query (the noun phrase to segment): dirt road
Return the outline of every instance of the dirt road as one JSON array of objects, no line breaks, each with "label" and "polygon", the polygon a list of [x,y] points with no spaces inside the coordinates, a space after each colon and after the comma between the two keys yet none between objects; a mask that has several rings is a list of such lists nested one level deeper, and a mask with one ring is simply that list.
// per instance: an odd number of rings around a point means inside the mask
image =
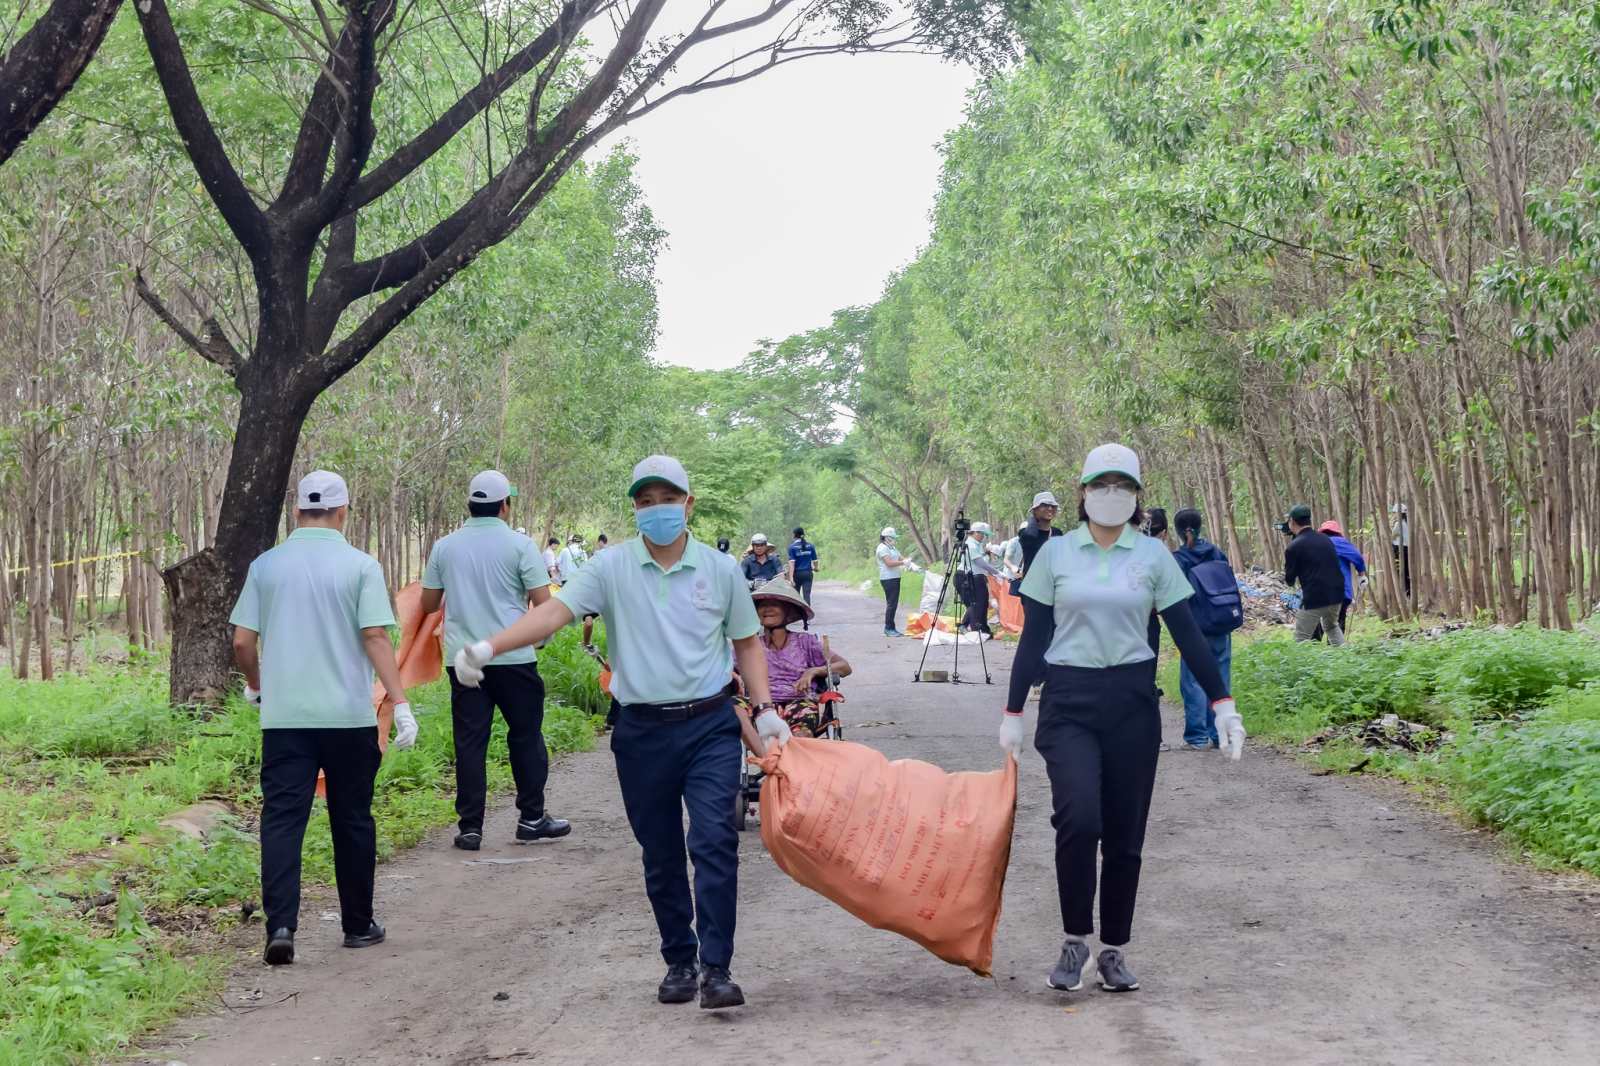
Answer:
[{"label": "dirt road", "polygon": [[[452,1064],[531,1061],[578,1064],[1062,1063],[1064,1055],[1131,1064],[1248,1063],[1591,1064],[1600,1058],[1600,890],[1506,864],[1492,841],[1415,807],[1397,786],[1361,779],[1315,777],[1286,758],[1252,746],[1237,765],[1214,753],[1164,753],[1146,847],[1142,895],[1128,958],[1144,987],[1134,994],[1052,993],[1043,985],[1060,945],[1046,776],[1030,746],[1022,767],[1016,837],[991,982],[943,963],[897,935],[872,930],[781,874],[752,830],[743,837],[738,947],[733,969],[749,1004],[727,1013],[656,1004],[653,991],[664,969],[608,751],[564,759],[551,775],[551,807],[575,825],[569,839],[530,846],[510,844],[515,812],[501,804],[476,857],[451,849],[446,831],[380,871],[378,912],[390,938],[379,950],[342,950],[337,922],[318,920],[331,901],[308,903],[292,968],[241,965],[228,981],[227,1002],[243,1010],[184,1021],[156,1051],[190,1066],[303,1066],[311,1063]],[[881,602],[827,584],[817,589],[818,628],[858,667],[845,689],[852,739],[951,769],[991,769],[1001,763],[994,738],[1011,652],[990,646],[995,687],[910,684],[920,644],[881,637]],[[1176,712],[1168,707],[1167,737],[1176,738]]]}]

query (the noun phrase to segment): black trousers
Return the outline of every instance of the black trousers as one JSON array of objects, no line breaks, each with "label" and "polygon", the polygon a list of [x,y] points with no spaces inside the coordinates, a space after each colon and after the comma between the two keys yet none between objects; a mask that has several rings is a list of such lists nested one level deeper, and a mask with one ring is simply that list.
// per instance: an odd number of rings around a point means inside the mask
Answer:
[{"label": "black trousers", "polygon": [[880,577],[880,584],[885,594],[886,603],[885,630],[897,630],[896,618],[902,578],[885,579]]},{"label": "black trousers", "polygon": [[496,706],[506,722],[510,764],[517,791],[516,803],[522,820],[537,821],[545,814],[545,792],[549,771],[548,753],[542,734],[545,690],[535,663],[484,666],[484,677],[479,688],[469,688],[457,682],[454,669],[449,667],[457,788],[456,809],[460,831],[483,831],[487,785],[486,760]]},{"label": "black trousers", "polygon": [[814,572],[810,570],[797,570],[794,575],[794,583],[805,602],[809,605],[811,601],[811,590],[814,578]]},{"label": "black trousers", "polygon": [[1052,792],[1058,890],[1065,933],[1082,936],[1093,932],[1093,906],[1096,894],[1096,850],[1100,855],[1100,940],[1115,947],[1129,942],[1142,861],[1142,848],[1159,754],[1160,723],[1155,684],[1156,663],[1151,661],[1099,669],[1050,665],[1041,700],[1034,745],[1045,760]]},{"label": "black trousers", "polygon": [[382,759],[376,726],[328,729],[310,728],[264,729],[260,781],[263,799],[260,823],[262,900],[267,930],[297,929],[301,895],[302,848],[320,768],[324,773],[342,925],[345,934],[365,934],[372,923],[376,849],[376,826],[371,810],[375,779]]},{"label": "black trousers", "polygon": [[968,593],[968,607],[962,622],[968,629],[981,631],[987,633],[992,632],[987,621],[989,602],[989,591],[986,577],[980,573],[972,573],[967,581]]}]

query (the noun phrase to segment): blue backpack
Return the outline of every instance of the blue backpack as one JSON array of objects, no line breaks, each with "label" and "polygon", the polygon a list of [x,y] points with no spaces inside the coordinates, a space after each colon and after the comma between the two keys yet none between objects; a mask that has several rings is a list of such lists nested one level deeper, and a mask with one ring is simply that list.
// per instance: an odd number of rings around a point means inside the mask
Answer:
[{"label": "blue backpack", "polygon": [[1213,560],[1194,565],[1187,574],[1193,590],[1192,613],[1201,631],[1210,636],[1224,635],[1241,627],[1244,621],[1242,598],[1235,576],[1229,564],[1221,560]]}]

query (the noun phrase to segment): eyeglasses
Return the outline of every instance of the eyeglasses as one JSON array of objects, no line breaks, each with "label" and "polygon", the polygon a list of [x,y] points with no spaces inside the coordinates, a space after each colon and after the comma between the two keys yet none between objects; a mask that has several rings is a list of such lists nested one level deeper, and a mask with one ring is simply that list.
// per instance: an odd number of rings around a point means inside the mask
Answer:
[{"label": "eyeglasses", "polygon": [[1114,489],[1126,492],[1137,492],[1139,488],[1138,484],[1128,479],[1122,479],[1109,484],[1100,482],[1091,483],[1087,490],[1088,494],[1098,497],[1103,497]]}]

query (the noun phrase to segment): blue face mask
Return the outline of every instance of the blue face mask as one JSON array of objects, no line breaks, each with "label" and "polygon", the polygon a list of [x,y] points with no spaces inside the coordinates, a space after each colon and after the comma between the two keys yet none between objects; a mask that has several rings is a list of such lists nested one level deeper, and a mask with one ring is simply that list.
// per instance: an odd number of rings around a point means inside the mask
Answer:
[{"label": "blue face mask", "polygon": [[640,508],[635,511],[636,523],[641,534],[657,546],[665,547],[675,542],[685,529],[686,521],[686,505],[680,504],[662,504]]}]

